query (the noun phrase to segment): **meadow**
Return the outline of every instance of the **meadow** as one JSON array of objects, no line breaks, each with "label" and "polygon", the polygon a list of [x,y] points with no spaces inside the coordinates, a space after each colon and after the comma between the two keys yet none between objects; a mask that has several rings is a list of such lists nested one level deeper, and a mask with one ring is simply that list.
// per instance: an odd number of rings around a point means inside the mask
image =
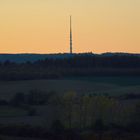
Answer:
[{"label": "meadow", "polygon": [[45,92],[54,91],[55,91],[61,94],[72,91],[77,93],[78,94],[106,94],[104,93],[111,95],[119,95],[131,93],[135,93],[139,94],[140,92],[140,77],[125,76],[115,77],[117,76],[113,77],[109,76],[110,77],[102,77],[96,76],[94,77],[71,77],[63,79],[51,80],[33,80],[13,81],[0,81],[0,98],[7,99],[11,98],[15,93],[19,92],[23,92],[27,93],[31,90],[40,90]]},{"label": "meadow", "polygon": [[53,80],[33,80],[13,81],[0,81],[0,98],[3,99],[8,100],[12,98],[16,93],[23,92],[26,94],[27,94],[32,90],[36,90],[44,92],[56,92],[60,94],[64,94],[68,92],[75,92],[78,94],[91,94],[102,95],[107,94],[113,96],[119,96],[125,94],[132,94],[130,93],[140,94],[140,77],[115,77],[100,77],[97,76],[93,77],[71,77],[63,79]]}]

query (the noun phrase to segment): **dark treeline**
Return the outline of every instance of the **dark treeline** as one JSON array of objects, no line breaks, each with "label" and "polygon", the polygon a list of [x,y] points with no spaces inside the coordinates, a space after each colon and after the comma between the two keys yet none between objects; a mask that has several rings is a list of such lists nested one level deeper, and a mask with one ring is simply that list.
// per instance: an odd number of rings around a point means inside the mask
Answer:
[{"label": "dark treeline", "polygon": [[123,75],[128,76],[126,75],[133,76],[140,76],[140,58],[139,56],[123,55],[114,55],[110,56],[98,55],[72,55],[74,56],[58,59],[60,58],[47,58],[44,60],[40,60],[33,62],[28,61],[23,63],[20,63],[12,62],[8,60],[4,62],[0,62],[0,80],[18,80],[37,79],[60,78],[68,76],[93,76],[97,75],[102,76],[114,76]]}]

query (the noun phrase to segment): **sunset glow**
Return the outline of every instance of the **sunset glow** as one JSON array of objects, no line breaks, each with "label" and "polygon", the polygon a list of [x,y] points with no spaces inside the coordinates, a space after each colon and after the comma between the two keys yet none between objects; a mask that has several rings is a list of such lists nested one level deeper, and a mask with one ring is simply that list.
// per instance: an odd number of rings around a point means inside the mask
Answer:
[{"label": "sunset glow", "polygon": [[140,0],[0,0],[0,53],[52,53],[69,52],[69,15],[72,15],[73,23],[73,51],[78,53],[79,52],[91,52],[95,53],[112,52],[123,52],[140,53]]}]

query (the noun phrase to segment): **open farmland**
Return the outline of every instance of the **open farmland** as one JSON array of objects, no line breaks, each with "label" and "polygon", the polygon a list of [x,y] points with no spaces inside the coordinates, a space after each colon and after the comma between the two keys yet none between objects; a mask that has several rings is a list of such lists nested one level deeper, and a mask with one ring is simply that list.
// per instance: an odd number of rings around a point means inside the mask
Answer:
[{"label": "open farmland", "polygon": [[39,80],[11,81],[1,81],[0,84],[0,98],[7,99],[11,98],[15,93],[20,92],[28,93],[31,90],[40,90],[45,92],[54,91],[61,94],[72,91],[73,92],[75,92],[79,94],[104,94],[104,93],[112,95],[118,95],[132,93],[140,93],[140,78],[138,77],[90,77],[86,77],[84,78],[73,78],[57,80]]}]

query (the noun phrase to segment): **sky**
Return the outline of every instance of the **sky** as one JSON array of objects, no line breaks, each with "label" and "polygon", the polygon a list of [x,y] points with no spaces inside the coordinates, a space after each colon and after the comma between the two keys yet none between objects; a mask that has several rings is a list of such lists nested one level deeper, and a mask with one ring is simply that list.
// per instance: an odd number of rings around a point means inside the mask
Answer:
[{"label": "sky", "polygon": [[140,0],[0,0],[0,53],[64,53],[69,52],[69,16],[72,15],[73,41],[73,51],[77,53],[86,52],[100,53],[109,52],[119,52],[140,53]]}]

